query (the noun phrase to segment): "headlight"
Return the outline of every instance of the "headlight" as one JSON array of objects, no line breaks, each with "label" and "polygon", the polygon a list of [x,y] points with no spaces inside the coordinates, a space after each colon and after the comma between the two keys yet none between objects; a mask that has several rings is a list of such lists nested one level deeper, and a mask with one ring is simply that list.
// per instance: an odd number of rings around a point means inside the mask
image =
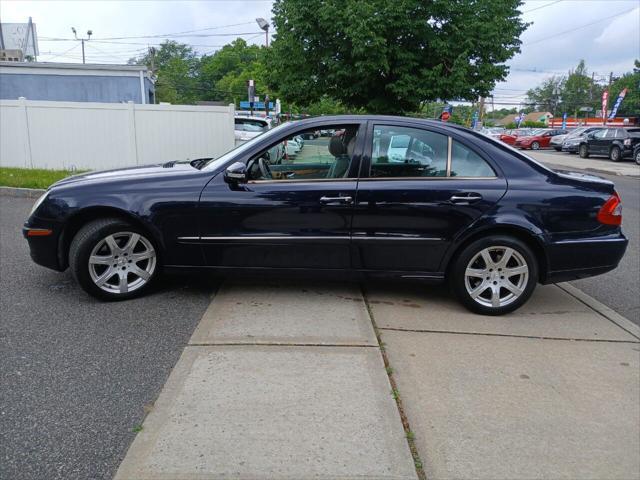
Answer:
[{"label": "headlight", "polygon": [[30,217],[35,212],[44,201],[47,197],[49,193],[49,191],[46,191],[43,195],[38,198],[38,199],[34,204],[30,212]]}]

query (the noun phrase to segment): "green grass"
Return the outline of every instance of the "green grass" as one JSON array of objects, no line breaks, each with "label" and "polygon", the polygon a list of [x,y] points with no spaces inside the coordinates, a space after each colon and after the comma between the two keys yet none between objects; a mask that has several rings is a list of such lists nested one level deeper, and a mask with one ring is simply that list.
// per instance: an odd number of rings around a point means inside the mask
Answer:
[{"label": "green grass", "polygon": [[0,186],[27,188],[33,188],[46,189],[52,184],[59,180],[74,174],[82,173],[84,171],[53,170],[16,168],[0,167]]}]

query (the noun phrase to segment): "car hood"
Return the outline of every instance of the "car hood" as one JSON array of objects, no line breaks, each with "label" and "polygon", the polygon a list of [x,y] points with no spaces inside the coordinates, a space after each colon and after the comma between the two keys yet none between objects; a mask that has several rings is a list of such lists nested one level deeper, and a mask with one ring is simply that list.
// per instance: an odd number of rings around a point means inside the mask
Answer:
[{"label": "car hood", "polygon": [[187,171],[197,172],[198,170],[192,166],[188,160],[183,162],[168,162],[164,164],[158,164],[100,171],[85,173],[68,177],[57,182],[51,186],[51,188],[65,186],[82,183],[107,181],[124,179],[141,178],[169,175]]}]

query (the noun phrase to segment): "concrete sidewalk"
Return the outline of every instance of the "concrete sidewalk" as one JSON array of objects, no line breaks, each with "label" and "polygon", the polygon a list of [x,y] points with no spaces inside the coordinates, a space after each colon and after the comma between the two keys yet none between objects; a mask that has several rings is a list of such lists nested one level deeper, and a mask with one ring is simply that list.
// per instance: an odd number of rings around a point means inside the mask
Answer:
[{"label": "concrete sidewalk", "polygon": [[416,472],[373,329],[358,286],[305,284],[301,286],[264,284],[226,286],[218,293],[194,334],[117,473],[116,479],[415,479]]},{"label": "concrete sidewalk", "polygon": [[[295,284],[265,283],[224,285],[207,310],[117,473],[117,479],[404,479],[515,479],[640,479],[640,329],[569,286],[540,286],[529,303],[515,313],[501,317],[485,317],[471,314],[450,298],[445,289],[406,284],[365,286],[365,298],[355,285],[302,282]],[[383,360],[386,354],[420,461],[416,469]],[[386,345],[383,353],[377,341],[372,320]]]},{"label": "concrete sidewalk", "polygon": [[606,318],[558,286],[539,286],[532,301],[513,314],[500,317],[484,317],[471,315],[441,292],[426,294],[420,289],[397,286],[393,289],[372,287],[367,291],[367,298],[386,349],[403,405],[428,479],[631,479],[640,478],[640,335],[636,326],[619,318]]}]

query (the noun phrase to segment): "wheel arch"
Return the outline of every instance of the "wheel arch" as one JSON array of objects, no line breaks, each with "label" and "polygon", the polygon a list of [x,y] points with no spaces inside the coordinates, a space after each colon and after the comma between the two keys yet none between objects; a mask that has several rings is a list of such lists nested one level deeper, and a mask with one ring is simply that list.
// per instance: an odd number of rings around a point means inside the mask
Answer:
[{"label": "wheel arch", "polygon": [[81,209],[68,218],[66,222],[59,240],[58,251],[58,261],[62,269],[66,269],[69,264],[69,251],[72,240],[83,226],[92,221],[103,218],[112,218],[121,219],[149,233],[154,242],[160,249],[164,248],[162,238],[158,231],[151,227],[139,217],[127,211],[115,207],[103,206],[96,206]]},{"label": "wheel arch", "polygon": [[444,268],[445,276],[447,276],[457,257],[469,244],[481,238],[492,235],[503,235],[513,237],[525,243],[533,252],[538,262],[538,281],[542,282],[546,277],[548,269],[548,259],[542,242],[537,234],[530,230],[519,225],[507,224],[501,224],[499,225],[491,225],[476,231],[463,238],[453,246],[447,254],[444,260]]}]

